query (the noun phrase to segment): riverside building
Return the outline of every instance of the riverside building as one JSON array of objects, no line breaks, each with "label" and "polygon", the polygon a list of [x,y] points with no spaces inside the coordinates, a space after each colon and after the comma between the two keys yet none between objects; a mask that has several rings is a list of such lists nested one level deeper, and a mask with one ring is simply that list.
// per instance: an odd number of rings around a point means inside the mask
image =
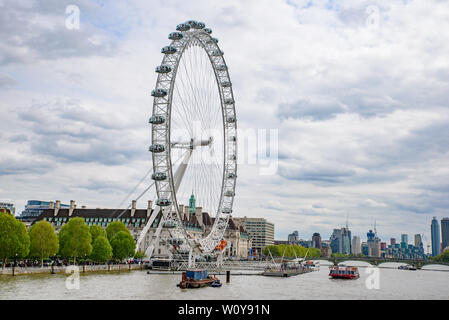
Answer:
[{"label": "riverside building", "polygon": [[243,226],[248,233],[251,239],[252,243],[252,255],[261,255],[265,247],[270,245],[274,245],[274,224],[270,222],[263,218],[250,218],[246,217],[240,218],[235,218],[233,219],[238,225]]},{"label": "riverside building", "polygon": [[[141,232],[154,212],[152,201],[148,201],[147,209],[137,209],[135,200],[133,199],[131,209],[106,209],[98,208],[94,209],[83,207],[78,209],[72,199],[68,208],[57,205],[50,205],[51,208],[43,209],[41,214],[32,223],[42,220],[48,221],[54,225],[56,232],[73,217],[82,217],[88,226],[94,225],[98,225],[105,228],[113,221],[120,221],[124,223],[136,241],[139,237]],[[206,236],[212,228],[215,218],[210,217],[207,212],[203,212],[201,207],[193,207],[195,202],[191,201],[189,206],[180,205],[181,216],[183,225],[188,231],[191,236],[200,238]],[[224,251],[224,256],[231,258],[246,258],[251,247],[251,240],[248,233],[245,228],[234,223],[234,219],[230,217],[228,227],[225,232],[224,239],[228,241],[228,245]],[[149,243],[159,225],[161,218],[161,212],[155,219],[147,234],[143,245],[145,250],[149,245]],[[166,245],[159,243],[154,246],[153,256],[167,257],[169,253]],[[168,231],[164,228],[162,230],[160,238],[168,237]]]}]

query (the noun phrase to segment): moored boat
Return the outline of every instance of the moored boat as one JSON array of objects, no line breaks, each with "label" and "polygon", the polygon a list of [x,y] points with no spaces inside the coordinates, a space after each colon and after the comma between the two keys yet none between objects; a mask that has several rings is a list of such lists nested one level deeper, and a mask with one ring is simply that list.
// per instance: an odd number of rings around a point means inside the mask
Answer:
[{"label": "moored boat", "polygon": [[182,273],[182,280],[177,286],[183,289],[188,288],[199,288],[201,287],[210,286],[214,283],[219,283],[219,279],[217,277],[209,275],[207,270],[188,270]]},{"label": "moored boat", "polygon": [[328,269],[330,269],[329,276],[333,279],[358,279],[360,275],[359,274],[358,269],[357,267],[345,266],[333,266]]}]

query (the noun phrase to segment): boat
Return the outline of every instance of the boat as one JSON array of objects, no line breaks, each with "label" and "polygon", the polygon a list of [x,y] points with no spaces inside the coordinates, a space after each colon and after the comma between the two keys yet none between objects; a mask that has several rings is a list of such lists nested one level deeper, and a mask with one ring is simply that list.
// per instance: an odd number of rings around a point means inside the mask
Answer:
[{"label": "boat", "polygon": [[222,286],[222,282],[221,284],[220,280],[218,280],[214,281],[211,285],[211,287],[220,287]]},{"label": "boat", "polygon": [[214,282],[215,283],[220,280],[217,277],[209,275],[207,270],[188,270],[182,273],[182,280],[177,286],[183,289],[188,288],[198,288],[207,286],[211,286]]},{"label": "boat", "polygon": [[409,265],[405,265],[403,266],[399,266],[398,269],[403,270],[417,270],[417,268],[413,266]]},{"label": "boat", "polygon": [[360,276],[357,267],[345,266],[333,266],[329,268],[330,270],[329,276],[333,279],[358,279]]},{"label": "boat", "polygon": [[276,263],[274,259],[271,254],[271,252],[268,248],[272,260],[272,264],[266,267],[262,273],[263,276],[286,277],[294,276],[303,273],[308,272],[308,268],[303,264],[303,259],[298,259],[298,258],[288,261],[284,261],[285,250],[280,263]]}]

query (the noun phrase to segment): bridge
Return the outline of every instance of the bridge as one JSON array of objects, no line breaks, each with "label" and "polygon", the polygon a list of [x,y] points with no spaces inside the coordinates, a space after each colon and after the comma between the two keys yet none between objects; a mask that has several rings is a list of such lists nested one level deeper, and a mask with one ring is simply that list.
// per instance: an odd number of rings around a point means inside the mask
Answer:
[{"label": "bridge", "polygon": [[342,262],[347,261],[357,261],[366,262],[372,265],[377,266],[383,263],[394,262],[404,264],[411,265],[419,269],[426,265],[444,265],[449,266],[449,262],[436,261],[429,259],[408,259],[392,258],[370,257],[331,257],[327,258],[323,257],[319,257],[312,260],[325,260],[337,265]]}]

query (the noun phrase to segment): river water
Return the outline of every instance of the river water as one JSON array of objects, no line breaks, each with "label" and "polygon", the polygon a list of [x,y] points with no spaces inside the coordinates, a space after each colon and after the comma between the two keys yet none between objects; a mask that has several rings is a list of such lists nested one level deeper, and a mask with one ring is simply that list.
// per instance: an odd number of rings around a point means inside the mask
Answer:
[{"label": "river water", "polygon": [[[222,300],[243,299],[253,300],[264,299],[270,300],[277,299],[387,299],[449,299],[449,267],[441,266],[427,266],[422,270],[413,271],[397,270],[397,264],[385,264],[379,269],[364,267],[359,268],[360,278],[356,280],[333,280],[328,278],[328,267],[322,264],[319,271],[286,278],[278,278],[249,275],[232,275],[230,283],[225,283],[226,275],[218,275],[224,285],[220,288],[209,287],[198,289],[179,289],[176,285],[181,279],[181,274],[148,274],[142,270],[104,273],[93,273],[79,274],[79,288],[76,288],[76,281],[64,274],[44,275],[0,276],[0,299],[135,299],[218,299]],[[431,269],[442,269],[446,271],[437,271]],[[363,262],[358,265],[363,266]]]}]

